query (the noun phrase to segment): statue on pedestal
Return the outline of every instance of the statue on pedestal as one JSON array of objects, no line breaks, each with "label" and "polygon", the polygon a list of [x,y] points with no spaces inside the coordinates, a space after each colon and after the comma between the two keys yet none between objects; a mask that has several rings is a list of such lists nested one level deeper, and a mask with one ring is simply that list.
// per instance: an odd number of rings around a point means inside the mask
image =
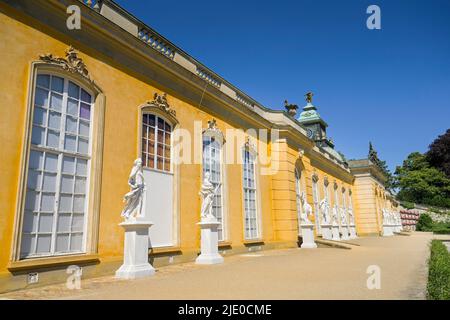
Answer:
[{"label": "statue on pedestal", "polygon": [[350,207],[348,210],[349,218],[351,226],[352,225],[356,224],[355,223],[355,221],[353,211]]},{"label": "statue on pedestal", "polygon": [[219,188],[221,184],[218,184],[215,188],[214,185],[211,183],[210,178],[210,173],[206,172],[204,176],[204,178],[199,195],[202,196],[201,217],[203,219],[216,219],[212,213],[211,214],[212,209],[212,205],[214,200],[214,197],[218,191]]},{"label": "statue on pedestal", "polygon": [[347,225],[347,217],[345,211],[345,209],[344,208],[340,208],[340,213],[341,225]]},{"label": "statue on pedestal", "polygon": [[330,207],[327,199],[325,197],[319,204],[320,211],[322,215],[322,224],[330,224],[330,218],[329,207]]},{"label": "statue on pedestal", "polygon": [[338,208],[335,204],[332,209],[332,224],[336,226],[337,225],[339,225]]},{"label": "statue on pedestal", "polygon": [[306,195],[304,192],[302,192],[301,199],[303,210],[304,211],[300,213],[300,219],[302,223],[308,224],[312,224],[308,217],[311,215],[312,215],[312,209],[311,205],[307,202]]},{"label": "statue on pedestal", "polygon": [[123,201],[125,202],[125,206],[121,214],[121,216],[128,220],[141,216],[143,200],[145,188],[145,184],[142,169],[142,160],[139,158],[134,161],[134,165],[131,171],[128,181],[131,190],[125,195]]}]

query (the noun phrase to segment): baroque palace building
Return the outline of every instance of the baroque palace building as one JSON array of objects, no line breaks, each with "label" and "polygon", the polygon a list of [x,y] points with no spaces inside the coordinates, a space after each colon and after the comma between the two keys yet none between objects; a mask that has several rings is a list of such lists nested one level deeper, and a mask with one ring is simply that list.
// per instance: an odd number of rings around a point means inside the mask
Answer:
[{"label": "baroque palace building", "polygon": [[[372,147],[368,159],[348,161],[336,151],[326,132],[327,124],[320,116],[310,94],[300,116],[295,115],[296,106],[286,104],[287,111],[272,110],[262,105],[212,71],[112,1],[42,0],[0,0],[1,31],[0,132],[2,183],[0,187],[0,292],[27,287],[31,274],[39,273],[39,284],[66,281],[66,268],[71,265],[83,266],[83,277],[111,274],[121,265],[123,257],[123,230],[119,227],[124,194],[128,192],[128,175],[135,159],[142,158],[147,186],[144,213],[155,224],[150,230],[149,258],[156,267],[195,259],[199,252],[200,230],[196,224],[199,220],[201,201],[198,195],[204,173],[208,171],[218,191],[214,199],[213,212],[221,223],[219,231],[219,249],[222,254],[277,248],[298,247],[303,193],[313,210],[312,220],[316,239],[321,239],[321,222],[320,203],[324,198],[333,207],[343,211],[349,224],[353,214],[358,236],[379,235],[383,229],[382,209],[394,210],[397,204],[384,186],[385,178]],[[77,5],[81,11],[81,30],[69,30],[66,23],[69,5]],[[176,141],[179,132],[183,132],[183,145],[201,152],[187,161],[179,161],[185,154],[178,152]],[[239,161],[227,161],[233,150],[229,145],[234,145]],[[268,140],[251,132],[268,131]],[[244,137],[228,137],[236,128]],[[268,161],[260,161],[266,152]]]}]

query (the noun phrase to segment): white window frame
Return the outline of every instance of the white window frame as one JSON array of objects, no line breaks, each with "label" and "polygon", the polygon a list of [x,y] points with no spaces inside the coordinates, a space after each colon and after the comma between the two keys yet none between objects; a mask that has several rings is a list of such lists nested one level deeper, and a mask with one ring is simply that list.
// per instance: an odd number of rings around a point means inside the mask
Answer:
[{"label": "white window frame", "polygon": [[[159,114],[148,111],[143,111],[140,123],[140,131],[141,131],[139,144],[140,148],[140,156],[142,159],[144,164],[143,168],[161,172],[166,173],[173,174],[173,127],[172,122],[167,119]],[[165,153],[166,147],[165,141],[162,142],[163,148],[163,155],[162,157],[163,161],[162,165],[162,169],[158,169],[157,165],[157,161],[158,157],[157,150],[159,141],[158,138],[158,132],[159,128],[158,119],[163,120],[165,124],[169,125],[170,131],[170,150],[169,159],[170,161],[169,170],[164,169],[166,161]],[[144,152],[142,149],[142,145],[144,138],[143,130],[144,126],[144,115],[151,115],[155,117],[154,138],[154,146],[153,163],[153,167],[148,166],[148,161],[151,156],[148,149],[148,143],[146,143],[146,152],[145,150],[146,159],[143,158]],[[163,129],[164,135],[163,141],[167,130]],[[149,132],[149,127],[147,124],[147,129]],[[146,140],[150,140],[147,137]]]},{"label": "white window frame", "polygon": [[[28,184],[29,160],[32,151],[56,154],[58,155],[58,161],[56,175],[55,195],[52,230],[51,232],[38,232],[39,224],[36,228],[36,238],[32,252],[34,252],[26,255],[22,253],[22,246],[17,248],[19,259],[30,259],[44,257],[62,256],[86,253],[87,249],[88,228],[90,193],[92,159],[93,137],[93,129],[95,121],[95,95],[92,90],[73,78],[62,73],[49,70],[38,70],[32,84],[33,96],[31,100],[31,108],[30,137],[32,134],[34,125],[33,116],[35,109],[35,98],[38,86],[37,80],[37,76],[42,75],[50,75],[49,80],[51,84],[51,77],[58,77],[63,79],[62,107],[61,111],[59,144],[58,148],[54,148],[46,146],[35,145],[30,142],[27,154],[28,160],[25,168],[24,191],[24,202],[28,191]],[[56,252],[57,225],[59,216],[59,207],[61,191],[62,164],[64,156],[87,160],[86,179],[83,214],[84,216],[82,231],[74,232],[70,231],[66,232],[58,232],[61,234],[69,233],[69,249],[70,247],[70,240],[73,233],[82,233],[82,241],[81,250],[74,251]],[[68,85],[70,81],[79,87],[79,94],[81,94],[81,89],[85,90],[91,97],[90,105],[89,136],[88,154],[64,150],[64,145],[66,130],[67,109],[68,95]],[[51,235],[50,253],[36,253],[38,234],[43,233]],[[51,99],[48,100],[46,132],[48,130]],[[21,227],[18,231],[21,244],[24,233],[23,229],[24,227],[23,223]],[[22,220],[25,216],[25,202],[21,209]],[[78,111],[81,104],[81,97],[78,100]],[[51,96],[52,90],[48,87],[49,97]],[[79,134],[77,134],[76,143],[78,146],[78,138]],[[75,197],[75,189],[71,195]],[[45,162],[41,171],[44,172]],[[71,222],[73,218],[73,210],[71,216]],[[78,119],[77,126],[80,123]],[[40,182],[42,187],[43,181]],[[47,134],[44,138],[47,139]],[[38,216],[40,216],[39,210]]]},{"label": "white window frame", "polygon": [[[257,169],[256,152],[249,147],[244,147],[242,153],[243,160],[242,169],[242,176],[244,211],[244,239],[252,241],[253,240],[261,240],[261,225],[259,209],[259,197],[258,188]],[[245,185],[245,178],[246,168],[247,164],[245,154],[248,153],[249,157],[248,159],[252,159],[253,173],[254,188],[251,188]],[[254,191],[255,199],[255,218],[251,217],[248,219],[248,213],[246,209],[249,207],[250,200],[246,198],[247,191]],[[255,234],[251,234],[251,228],[249,233],[247,229],[247,220],[252,219],[256,220],[255,221]]]}]

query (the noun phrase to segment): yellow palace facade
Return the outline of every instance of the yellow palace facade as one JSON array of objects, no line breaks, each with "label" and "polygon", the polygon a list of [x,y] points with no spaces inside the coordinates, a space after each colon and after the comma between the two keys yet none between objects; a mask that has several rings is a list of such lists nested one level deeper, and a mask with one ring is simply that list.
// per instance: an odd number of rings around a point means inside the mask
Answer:
[{"label": "yellow palace facade", "polygon": [[[0,5],[1,78],[0,83],[0,169],[2,180],[0,187],[0,292],[28,287],[31,274],[39,274],[39,284],[65,281],[67,266],[76,265],[83,267],[83,278],[111,274],[121,265],[123,257],[123,231],[119,226],[129,172],[134,160],[141,157],[146,184],[146,212],[154,224],[150,231],[149,257],[155,267],[194,260],[199,253],[200,230],[198,226],[201,202],[198,194],[204,173],[209,171],[213,183],[219,187],[212,210],[219,221],[219,250],[224,255],[255,250],[298,246],[303,193],[312,208],[316,240],[321,238],[319,204],[325,197],[330,204],[353,214],[358,236],[379,235],[382,229],[381,209],[395,210],[395,201],[384,188],[384,176],[370,158],[353,163],[334,150],[334,145],[326,135],[327,123],[320,117],[309,94],[307,103],[298,118],[292,105],[287,113],[266,108],[193,58],[112,1],[1,0]],[[81,18],[81,30],[69,29],[67,8],[72,5],[78,6]]]}]

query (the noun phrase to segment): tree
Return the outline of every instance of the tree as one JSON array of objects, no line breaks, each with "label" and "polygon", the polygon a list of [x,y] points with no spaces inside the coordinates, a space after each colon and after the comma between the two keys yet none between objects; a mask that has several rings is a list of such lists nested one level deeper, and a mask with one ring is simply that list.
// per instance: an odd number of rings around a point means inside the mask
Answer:
[{"label": "tree", "polygon": [[402,201],[407,201],[437,206],[450,207],[450,179],[441,171],[431,166],[428,162],[426,156],[418,152],[410,153],[402,166],[398,166],[395,172],[395,184],[399,191],[397,195],[397,198]]},{"label": "tree", "polygon": [[425,214],[421,214],[417,223],[416,227],[417,231],[432,231],[433,223],[432,219],[429,215],[424,213]]},{"label": "tree", "polygon": [[435,167],[439,169],[445,173],[448,178],[450,178],[450,129],[448,129],[445,134],[441,135],[429,146],[429,150],[426,155],[427,159],[431,166]]}]

